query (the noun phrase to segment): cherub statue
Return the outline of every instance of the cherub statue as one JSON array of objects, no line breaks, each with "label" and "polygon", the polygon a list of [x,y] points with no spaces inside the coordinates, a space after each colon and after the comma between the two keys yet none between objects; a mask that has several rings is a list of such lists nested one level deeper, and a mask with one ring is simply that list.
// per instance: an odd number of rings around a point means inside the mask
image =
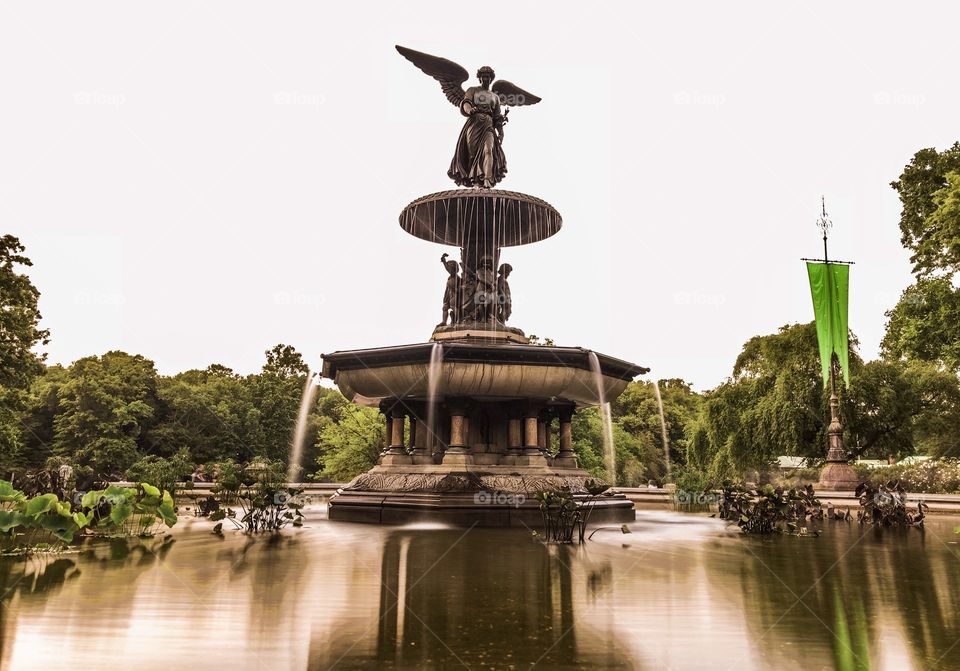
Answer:
[{"label": "cherub statue", "polygon": [[449,315],[451,325],[457,323],[459,320],[461,297],[461,279],[458,273],[459,265],[457,261],[448,259],[449,254],[445,253],[441,257],[441,262],[447,271],[449,276],[446,282],[445,290],[443,298],[443,318],[438,326],[445,326]]},{"label": "cherub statue", "polygon": [[449,101],[456,106],[467,119],[460,134],[448,174],[460,186],[492,188],[502,180],[507,170],[502,145],[509,107],[535,104],[542,99],[504,80],[494,82],[495,74],[491,67],[483,66],[476,72],[481,85],[463,90],[463,83],[469,79],[468,72],[461,66],[447,59],[412,50],[398,45],[397,51],[424,72],[440,82],[443,91]]},{"label": "cherub statue", "polygon": [[475,321],[481,322],[492,321],[496,319],[498,312],[497,304],[498,300],[497,287],[498,282],[493,259],[488,256],[483,256],[476,271],[476,283],[473,294],[474,312]]},{"label": "cherub statue", "polygon": [[512,301],[510,288],[507,280],[512,270],[512,265],[505,263],[500,266],[497,282],[497,287],[498,307],[497,318],[501,323],[506,323],[512,312]]}]

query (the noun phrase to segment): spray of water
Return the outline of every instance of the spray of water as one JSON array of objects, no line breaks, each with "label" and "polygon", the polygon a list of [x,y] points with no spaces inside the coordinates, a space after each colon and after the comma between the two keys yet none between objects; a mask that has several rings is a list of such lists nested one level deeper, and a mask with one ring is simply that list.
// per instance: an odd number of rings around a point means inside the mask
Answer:
[{"label": "spray of water", "polygon": [[317,374],[309,371],[303,390],[295,429],[291,445],[288,463],[287,482],[294,482],[298,480],[309,414],[316,396],[319,387]]},{"label": "spray of water", "polygon": [[436,410],[439,380],[443,358],[443,346],[438,342],[434,342],[432,346],[430,360],[427,375],[428,382],[427,391],[427,435],[430,446],[432,452],[436,444]]},{"label": "spray of water", "polygon": [[611,406],[606,400],[605,386],[599,361],[597,355],[591,351],[588,355],[589,363],[593,376],[600,407],[603,424],[604,456],[605,466],[610,484],[616,485],[616,465]]},{"label": "spray of water", "polygon": [[654,380],[652,383],[658,407],[661,428],[662,442],[666,467],[666,477],[667,481],[671,481],[671,465],[669,447],[669,440],[665,418],[664,409],[658,381]]}]

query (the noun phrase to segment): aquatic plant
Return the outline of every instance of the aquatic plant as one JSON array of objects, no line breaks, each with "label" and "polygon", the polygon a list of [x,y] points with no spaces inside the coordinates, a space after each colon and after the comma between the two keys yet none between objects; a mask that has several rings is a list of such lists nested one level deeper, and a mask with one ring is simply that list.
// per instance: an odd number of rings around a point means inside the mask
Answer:
[{"label": "aquatic plant", "polygon": [[171,528],[177,521],[173,498],[169,491],[163,490],[143,481],[138,487],[123,487],[112,485],[104,489],[86,492],[81,499],[81,509],[87,511],[91,532],[106,535],[119,535],[123,536],[138,535],[148,536],[157,533],[163,525]]},{"label": "aquatic plant", "polygon": [[557,488],[538,492],[533,496],[539,503],[544,526],[544,537],[547,542],[572,543],[574,531],[577,531],[578,543],[583,543],[586,528],[598,497],[609,489],[609,485],[592,480],[588,480],[583,484],[588,496],[584,499],[578,500],[569,489]]},{"label": "aquatic plant", "polygon": [[727,482],[723,486],[719,506],[719,517],[737,525],[746,534],[762,534],[785,533],[792,535],[819,535],[800,524],[808,520],[824,519],[821,503],[815,498],[813,486],[808,484],[805,488],[785,490],[781,487],[775,487],[769,484],[757,489],[750,489]]},{"label": "aquatic plant", "polygon": [[30,497],[12,486],[9,481],[0,480],[0,537],[14,539],[16,543],[14,551],[19,553],[39,550],[47,547],[51,537],[64,543],[70,543],[82,529],[88,534],[119,535],[153,535],[163,525],[171,527],[177,522],[170,493],[143,482],[137,487],[110,486],[105,489],[86,492],[76,505],[62,499],[55,493],[49,492]]},{"label": "aquatic plant", "polygon": [[[208,501],[205,505],[212,521],[230,520],[237,528],[250,533],[278,531],[288,525],[298,527],[303,525],[303,516],[301,510],[304,504],[302,487],[286,487],[286,469],[282,461],[256,460],[245,466],[228,460],[218,464],[215,470],[217,479],[213,491],[219,506],[215,507]],[[230,505],[238,505],[242,512],[238,521]]]},{"label": "aquatic plant", "polygon": [[908,507],[906,490],[898,479],[876,486],[866,482],[861,483],[854,492],[860,502],[860,509],[857,515],[858,522],[862,524],[868,523],[886,527],[912,527],[923,528],[927,504],[921,501],[916,504],[916,512],[912,512]]}]

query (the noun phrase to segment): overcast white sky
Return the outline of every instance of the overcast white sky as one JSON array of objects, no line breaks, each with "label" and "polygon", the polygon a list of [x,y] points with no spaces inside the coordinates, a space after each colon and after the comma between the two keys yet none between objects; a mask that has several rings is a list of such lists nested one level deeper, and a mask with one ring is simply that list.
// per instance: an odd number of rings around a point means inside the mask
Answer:
[{"label": "overcast white sky", "polygon": [[123,2],[0,3],[0,230],[19,235],[35,265],[29,273],[40,290],[44,326],[52,330],[48,361],[65,363],[115,348],[146,355],[166,374],[219,362],[243,373],[258,370],[265,350],[279,342],[293,344],[316,366],[322,352],[425,341],[438,320],[445,276],[437,257],[448,250],[402,233],[396,217],[409,200],[454,186],[444,175],[463,119],[435,83],[394,52],[394,43],[450,58],[473,72],[481,65],[543,97],[542,104],[513,110],[504,143],[510,172],[501,187],[541,196],[562,212],[564,229],[544,243],[504,251],[513,267],[514,325],[562,344],[587,347],[654,368],[651,377],[683,377],[702,390],[722,382],[746,339],[813,316],[802,257],[822,252],[815,222],[822,193],[834,222],[831,255],[853,260],[850,321],[867,358],[876,357],[887,311],[910,280],[908,255],[899,244],[899,200],[888,184],[919,147],[946,147],[960,138],[957,77],[959,8],[953,3],[544,3],[367,3]]}]

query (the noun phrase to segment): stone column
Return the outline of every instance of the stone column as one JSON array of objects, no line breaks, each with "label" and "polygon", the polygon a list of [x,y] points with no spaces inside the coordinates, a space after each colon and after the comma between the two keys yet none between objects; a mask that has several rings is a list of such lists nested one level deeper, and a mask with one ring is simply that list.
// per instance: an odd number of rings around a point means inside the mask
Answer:
[{"label": "stone column", "polygon": [[551,408],[544,408],[539,415],[538,438],[538,444],[545,455],[549,455],[551,451],[551,434],[553,413]]},{"label": "stone column", "polygon": [[560,443],[558,453],[553,462],[554,466],[561,467],[578,468],[577,460],[573,450],[572,439],[572,418],[574,411],[573,406],[566,406],[558,408]]},{"label": "stone column", "polygon": [[385,399],[379,403],[379,412],[383,415],[385,424],[385,438],[383,448],[380,453],[381,457],[387,453],[390,448],[392,440],[392,423],[391,412],[392,402]]},{"label": "stone column", "polygon": [[416,414],[410,413],[407,416],[409,424],[409,444],[411,451],[415,448],[417,443],[418,425]]},{"label": "stone column", "polygon": [[412,460],[414,464],[433,464],[432,449],[432,439],[430,431],[424,419],[411,415],[410,419],[412,430],[411,429]]},{"label": "stone column", "polygon": [[524,429],[524,449],[523,454],[527,456],[534,456],[540,454],[539,439],[539,420],[537,411],[530,411],[523,417]]},{"label": "stone column", "polygon": [[521,417],[517,414],[511,413],[508,419],[508,445],[507,454],[503,459],[502,463],[506,465],[513,465],[517,463],[515,460],[523,454],[523,426]]},{"label": "stone column", "polygon": [[444,455],[442,463],[446,465],[467,465],[473,463],[470,448],[467,442],[468,434],[468,420],[466,404],[461,402],[448,402],[448,410],[450,414],[451,424],[450,441]]},{"label": "stone column", "polygon": [[381,465],[399,465],[413,463],[406,450],[404,442],[405,419],[408,411],[397,403],[390,411],[390,444],[389,448],[381,461]]},{"label": "stone column", "polygon": [[524,436],[523,456],[518,458],[517,465],[540,466],[546,466],[547,463],[539,444],[540,432],[539,412],[540,408],[531,405],[526,411],[523,418]]}]

